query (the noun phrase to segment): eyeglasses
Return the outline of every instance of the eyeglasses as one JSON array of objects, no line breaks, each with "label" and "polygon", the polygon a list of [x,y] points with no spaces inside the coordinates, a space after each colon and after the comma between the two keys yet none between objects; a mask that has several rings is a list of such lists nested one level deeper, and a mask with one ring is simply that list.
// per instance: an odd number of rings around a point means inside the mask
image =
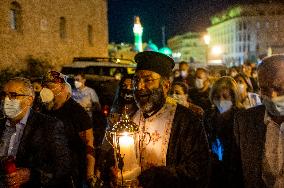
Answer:
[{"label": "eyeglasses", "polygon": [[31,95],[17,93],[15,92],[11,92],[5,93],[7,92],[1,92],[1,94],[0,94],[2,99],[6,98],[8,95],[9,99],[13,100],[14,99],[18,99],[18,97],[23,96],[29,96]]},{"label": "eyeglasses", "polygon": [[156,78],[154,79],[149,77],[143,78],[134,77],[132,81],[132,83],[135,90],[138,86],[140,82],[144,84],[145,88],[146,87],[152,86],[150,85],[156,80],[162,79],[160,78]]}]

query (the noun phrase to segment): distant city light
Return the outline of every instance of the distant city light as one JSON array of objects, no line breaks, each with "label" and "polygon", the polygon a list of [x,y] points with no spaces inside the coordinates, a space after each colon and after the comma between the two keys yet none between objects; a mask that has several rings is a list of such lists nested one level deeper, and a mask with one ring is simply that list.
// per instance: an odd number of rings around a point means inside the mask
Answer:
[{"label": "distant city light", "polygon": [[204,37],[203,38],[206,45],[209,45],[210,43],[211,38],[210,35],[204,35]]},{"label": "distant city light", "polygon": [[222,54],[223,52],[222,48],[220,47],[222,46],[213,46],[211,51],[212,55],[213,55],[217,56]]},{"label": "distant city light", "polygon": [[180,58],[181,57],[181,53],[179,52],[175,52],[177,53],[172,53],[172,57],[175,58]]}]

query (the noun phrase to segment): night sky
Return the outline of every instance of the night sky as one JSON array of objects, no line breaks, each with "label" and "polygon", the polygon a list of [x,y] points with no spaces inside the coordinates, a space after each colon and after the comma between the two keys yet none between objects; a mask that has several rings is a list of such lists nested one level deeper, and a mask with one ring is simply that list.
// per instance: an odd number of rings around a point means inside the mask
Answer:
[{"label": "night sky", "polygon": [[[143,42],[148,42],[149,38],[160,47],[162,46],[162,31],[161,27],[165,25],[166,39],[178,34],[182,34],[189,31],[204,31],[210,24],[209,18],[213,15],[221,10],[225,9],[232,5],[241,4],[258,1],[266,3],[273,0],[108,0],[109,37],[109,41],[118,43],[123,42],[133,43],[133,37],[134,39],[132,31],[134,17],[135,15],[139,16],[144,29],[143,36]],[[281,2],[283,2],[284,0],[277,0]]]}]

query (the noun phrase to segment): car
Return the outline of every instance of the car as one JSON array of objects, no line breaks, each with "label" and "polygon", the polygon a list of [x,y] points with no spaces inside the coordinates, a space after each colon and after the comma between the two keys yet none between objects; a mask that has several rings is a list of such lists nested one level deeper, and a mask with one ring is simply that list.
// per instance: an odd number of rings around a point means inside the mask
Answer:
[{"label": "car", "polygon": [[98,95],[102,107],[106,106],[111,107],[116,90],[119,82],[119,77],[116,76],[122,76],[128,74],[134,74],[136,67],[136,63],[132,60],[112,58],[96,57],[74,57],[72,64],[64,65],[61,70],[62,73],[68,75],[70,78],[71,85],[73,86],[72,81],[72,77],[77,73],[84,73],[86,77],[86,85],[94,89]]}]

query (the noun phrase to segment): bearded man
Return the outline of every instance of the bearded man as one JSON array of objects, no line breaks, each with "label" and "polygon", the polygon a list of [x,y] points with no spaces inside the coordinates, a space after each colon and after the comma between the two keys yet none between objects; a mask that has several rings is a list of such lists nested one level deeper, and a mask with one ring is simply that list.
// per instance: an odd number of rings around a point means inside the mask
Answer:
[{"label": "bearded man", "polygon": [[[144,187],[160,187],[168,181],[173,180],[175,187],[205,187],[207,183],[207,172],[209,164],[209,160],[208,147],[203,127],[201,115],[183,106],[178,104],[172,99],[167,96],[170,86],[170,82],[169,78],[174,66],[174,61],[169,57],[160,53],[150,51],[147,51],[136,54],[135,58],[137,67],[133,82],[135,100],[139,108],[132,120],[139,126],[139,130],[142,141],[142,145],[140,148],[142,173],[139,178],[139,183]],[[168,177],[162,177],[161,174],[167,174]]]}]

